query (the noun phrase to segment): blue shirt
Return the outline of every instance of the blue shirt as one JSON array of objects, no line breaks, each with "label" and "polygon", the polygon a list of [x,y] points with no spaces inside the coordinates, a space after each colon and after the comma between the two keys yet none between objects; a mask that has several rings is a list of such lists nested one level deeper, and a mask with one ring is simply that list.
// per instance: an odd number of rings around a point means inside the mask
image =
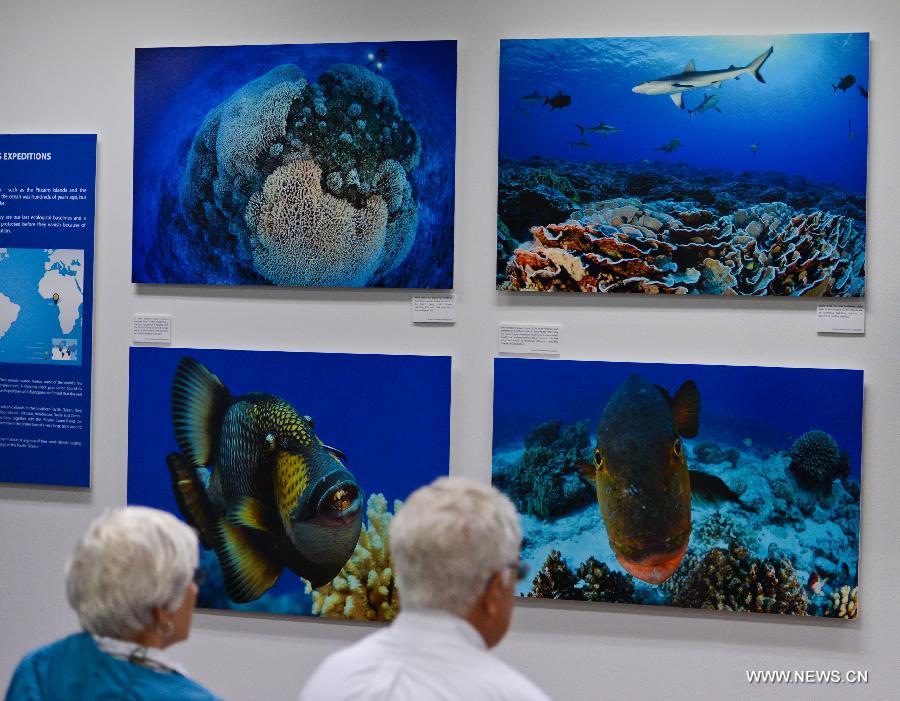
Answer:
[{"label": "blue shirt", "polygon": [[6,694],[5,701],[111,701],[115,699],[126,701],[220,701],[217,697],[195,682],[177,673],[160,672],[112,656],[100,650],[91,635],[85,632],[74,634],[29,653],[18,665]]}]

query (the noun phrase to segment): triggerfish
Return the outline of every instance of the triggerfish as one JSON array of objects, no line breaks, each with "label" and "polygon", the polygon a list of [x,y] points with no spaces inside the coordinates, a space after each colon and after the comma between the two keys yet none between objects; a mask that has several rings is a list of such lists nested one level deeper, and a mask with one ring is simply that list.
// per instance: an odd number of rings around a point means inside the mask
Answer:
[{"label": "triggerfish", "polygon": [[684,557],[692,528],[691,500],[709,502],[738,501],[737,495],[718,477],[688,469],[682,437],[691,438],[698,435],[700,396],[694,381],[685,381],[672,398],[665,390],[632,374],[614,393],[606,405],[597,429],[593,464],[582,464],[582,475],[595,484],[597,497],[611,547],[623,569],[640,580],[659,585],[672,575]]},{"label": "triggerfish", "polygon": [[181,452],[167,455],[176,500],[185,519],[198,530],[202,546],[215,549],[229,597],[239,603],[256,600],[274,585],[285,566],[317,588],[335,577],[348,560],[357,545],[361,529],[363,493],[354,476],[342,464],[343,453],[324,444],[313,430],[313,421],[283,399],[270,394],[252,393],[237,397],[231,395],[219,378],[193,358],[183,357],[177,366],[172,389],[172,416],[175,436]]}]

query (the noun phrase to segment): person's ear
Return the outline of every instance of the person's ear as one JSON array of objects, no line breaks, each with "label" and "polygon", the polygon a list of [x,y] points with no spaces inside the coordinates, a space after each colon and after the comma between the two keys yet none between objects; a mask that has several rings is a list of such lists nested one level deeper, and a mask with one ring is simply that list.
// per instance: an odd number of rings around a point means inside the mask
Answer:
[{"label": "person's ear", "polygon": [[153,611],[154,623],[154,631],[159,638],[163,641],[169,640],[175,632],[175,626],[171,614],[161,607],[155,607]]},{"label": "person's ear", "polygon": [[483,607],[486,613],[492,615],[498,611],[502,597],[504,587],[503,578],[503,572],[498,572],[493,575],[489,581],[482,599],[483,603]]}]

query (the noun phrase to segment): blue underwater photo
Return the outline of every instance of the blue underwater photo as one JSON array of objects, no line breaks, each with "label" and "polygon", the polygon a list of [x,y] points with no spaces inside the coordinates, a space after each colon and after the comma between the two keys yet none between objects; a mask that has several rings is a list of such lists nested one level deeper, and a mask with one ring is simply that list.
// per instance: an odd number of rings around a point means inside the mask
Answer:
[{"label": "blue underwater photo", "polygon": [[156,507],[174,514],[196,529],[201,543],[200,562],[205,574],[197,604],[204,608],[375,621],[391,620],[399,608],[393,579],[388,532],[393,515],[412,491],[449,472],[450,357],[216,350],[141,347],[130,349],[128,504]]},{"label": "blue underwater photo", "polygon": [[[850,619],[857,617],[862,440],[863,372],[856,370],[690,365],[495,358],[492,482],[517,505],[523,529],[523,556],[533,575],[518,586],[519,596]],[[538,402],[510,401],[529,386],[580,388],[580,392],[543,392]]]},{"label": "blue underwater photo", "polygon": [[136,49],[132,281],[137,283],[359,287],[453,288],[456,115],[456,41],[404,42],[161,48]]},{"label": "blue underwater photo", "polygon": [[513,291],[779,296],[863,297],[865,292],[866,197],[869,77],[869,37],[868,33],[500,40],[499,149],[496,288]]}]

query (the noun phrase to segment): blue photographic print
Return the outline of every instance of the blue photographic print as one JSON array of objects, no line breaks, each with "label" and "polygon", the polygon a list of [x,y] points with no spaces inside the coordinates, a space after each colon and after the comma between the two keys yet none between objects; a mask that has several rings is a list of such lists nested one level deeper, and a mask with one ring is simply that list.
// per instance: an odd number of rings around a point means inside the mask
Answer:
[{"label": "blue photographic print", "polygon": [[198,605],[205,608],[376,621],[392,620],[398,609],[389,545],[389,526],[395,512],[412,491],[449,472],[450,358],[442,356],[402,356],[187,349],[131,348],[130,371],[128,503],[156,507],[177,515],[196,530],[201,542],[201,565],[206,575],[199,592]]},{"label": "blue photographic print", "polygon": [[[517,505],[523,528],[523,557],[534,575],[519,584],[519,596],[850,619],[857,617],[863,393],[863,372],[858,370],[814,369],[548,360],[503,358],[494,363],[493,483]],[[523,387],[580,387],[579,393],[543,393],[540,402],[511,402]]]},{"label": "blue photographic print", "polygon": [[453,288],[456,103],[456,41],[161,48],[136,49],[132,282],[140,283],[330,287]]},{"label": "blue photographic print", "polygon": [[869,37],[868,33],[735,36],[501,40],[500,50],[499,154],[496,283],[499,290],[553,292],[846,297],[864,297],[869,74]]}]

